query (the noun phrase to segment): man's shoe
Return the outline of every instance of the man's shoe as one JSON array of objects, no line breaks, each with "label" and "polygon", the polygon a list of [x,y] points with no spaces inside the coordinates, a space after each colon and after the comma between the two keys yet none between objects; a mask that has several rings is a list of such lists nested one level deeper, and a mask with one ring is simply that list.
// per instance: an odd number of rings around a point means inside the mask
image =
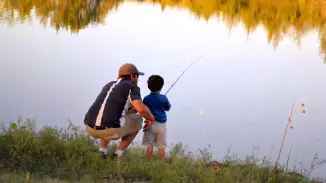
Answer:
[{"label": "man's shoe", "polygon": [[119,158],[117,154],[115,154],[115,153],[111,155],[111,160],[118,159]]},{"label": "man's shoe", "polygon": [[106,158],[107,160],[107,154],[106,154],[103,152],[99,151],[100,157],[105,160]]}]

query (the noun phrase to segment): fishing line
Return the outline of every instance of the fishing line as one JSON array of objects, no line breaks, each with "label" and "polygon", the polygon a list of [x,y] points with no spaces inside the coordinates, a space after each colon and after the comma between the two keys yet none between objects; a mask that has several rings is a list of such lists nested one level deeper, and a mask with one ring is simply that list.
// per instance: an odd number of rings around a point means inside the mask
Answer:
[{"label": "fishing line", "polygon": [[203,56],[199,57],[188,66],[181,74],[175,81],[168,90],[165,94],[166,96],[169,92],[175,85],[182,76],[193,64],[199,60],[199,59]]},{"label": "fishing line", "polygon": [[[178,81],[189,68],[196,62],[201,58],[203,58],[201,57],[203,56],[199,57],[188,66],[175,81],[168,90],[165,94],[166,96],[169,92],[175,85]],[[206,160],[206,158],[205,158],[203,153],[201,149],[199,148],[198,148],[200,152],[200,153],[202,156],[206,166],[208,167],[209,165]],[[201,116],[202,114],[204,112],[201,112]]]}]

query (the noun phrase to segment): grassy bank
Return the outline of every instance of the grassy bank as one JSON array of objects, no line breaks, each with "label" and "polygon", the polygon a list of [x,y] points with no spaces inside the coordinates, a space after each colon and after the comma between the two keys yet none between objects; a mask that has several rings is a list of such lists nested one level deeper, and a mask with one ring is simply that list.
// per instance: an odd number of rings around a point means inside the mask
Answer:
[{"label": "grassy bank", "polygon": [[[11,126],[2,130],[0,136],[0,182],[170,182],[221,182],[225,183],[240,182],[311,182],[313,181],[297,173],[285,173],[282,168],[273,171],[273,164],[266,160],[261,161],[249,155],[245,160],[234,159],[228,156],[221,162],[220,168],[207,167],[202,157],[187,152],[183,149],[181,144],[175,145],[173,149],[169,152],[169,162],[162,162],[158,160],[150,161],[145,160],[143,148],[134,145],[127,150],[125,156],[120,160],[101,160],[97,153],[98,148],[94,145],[94,141],[86,136],[83,128],[77,128],[71,125],[66,129],[61,129],[47,126],[38,131],[35,130],[35,123],[31,121],[23,121],[18,121],[20,122],[11,124]],[[111,153],[115,150],[113,145],[108,152]]]}]

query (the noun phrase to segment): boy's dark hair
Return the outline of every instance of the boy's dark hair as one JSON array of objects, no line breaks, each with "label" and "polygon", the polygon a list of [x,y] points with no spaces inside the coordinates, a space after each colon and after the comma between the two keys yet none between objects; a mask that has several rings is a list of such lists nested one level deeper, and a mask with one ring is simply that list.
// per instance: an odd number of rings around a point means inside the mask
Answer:
[{"label": "boy's dark hair", "polygon": [[148,84],[148,88],[149,88],[151,92],[156,92],[162,89],[162,88],[164,84],[164,80],[161,76],[157,75],[151,75],[148,80],[147,82]]}]

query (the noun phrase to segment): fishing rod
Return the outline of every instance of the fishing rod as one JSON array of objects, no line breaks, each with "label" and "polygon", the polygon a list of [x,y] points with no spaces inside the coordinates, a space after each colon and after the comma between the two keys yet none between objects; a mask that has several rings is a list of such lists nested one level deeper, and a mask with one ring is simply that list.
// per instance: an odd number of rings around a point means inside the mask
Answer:
[{"label": "fishing rod", "polygon": [[[195,62],[199,60],[200,57],[199,57],[189,65],[181,74],[175,81],[168,90],[165,94],[166,96],[168,93],[173,87],[182,76]],[[209,165],[206,160],[206,158],[205,158],[203,153],[199,147],[199,150],[204,160],[206,166],[208,167]]]},{"label": "fishing rod", "polygon": [[166,96],[168,93],[173,87],[182,76],[195,62],[199,60],[199,58],[198,58],[190,64],[181,74],[171,86],[165,94]]}]

